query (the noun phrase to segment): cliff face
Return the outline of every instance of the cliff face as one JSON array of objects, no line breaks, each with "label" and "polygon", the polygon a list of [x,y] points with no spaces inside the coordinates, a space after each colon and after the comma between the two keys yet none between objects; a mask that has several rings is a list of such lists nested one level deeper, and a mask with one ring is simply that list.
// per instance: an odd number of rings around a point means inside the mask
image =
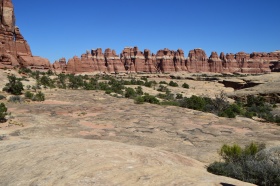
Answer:
[{"label": "cliff face", "polygon": [[63,58],[53,64],[53,68],[56,72],[75,73],[152,73],[168,73],[185,71],[191,73],[202,73],[206,72],[221,73],[268,73],[272,71],[280,71],[280,51],[277,51],[269,53],[259,53],[255,52],[251,54],[240,52],[236,54],[229,53],[225,54],[222,52],[219,56],[216,51],[211,53],[210,57],[207,56],[204,50],[200,49],[195,49],[190,51],[187,58],[184,56],[184,52],[181,48],[176,51],[166,49],[160,50],[155,54],[151,54],[150,50],[146,49],[142,52],[136,47],[126,47],[121,53],[119,57],[114,50],[106,49],[104,54],[101,49],[96,49],[81,55],[81,58],[75,56],[66,63],[65,57]]},{"label": "cliff face", "polygon": [[15,26],[15,19],[14,8],[11,0],[0,0],[0,68],[12,68],[20,66],[35,69],[50,69],[51,67],[50,62],[46,59],[39,57],[33,57],[29,45],[20,32],[19,28]]}]

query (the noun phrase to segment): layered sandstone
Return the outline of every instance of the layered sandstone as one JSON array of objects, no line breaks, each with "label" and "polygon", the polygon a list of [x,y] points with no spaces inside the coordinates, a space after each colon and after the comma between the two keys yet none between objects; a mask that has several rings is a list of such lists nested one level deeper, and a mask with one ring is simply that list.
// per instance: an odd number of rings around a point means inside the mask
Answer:
[{"label": "layered sandstone", "polygon": [[159,50],[156,54],[152,54],[150,50],[146,49],[142,52],[136,47],[126,47],[121,53],[119,57],[114,50],[106,49],[104,55],[101,48],[96,49],[86,53],[87,54],[82,54],[81,58],[75,57],[69,60],[66,66],[65,58],[62,62],[56,61],[53,66],[55,71],[61,71],[69,73],[90,73],[94,72],[103,73],[166,73],[179,72],[202,73],[206,72],[221,73],[268,73],[272,71],[280,71],[280,52],[278,51],[267,53],[259,53],[255,52],[251,54],[243,52],[238,52],[237,54],[229,53],[226,54],[222,52],[219,56],[216,52],[212,52],[209,58],[207,56],[204,50],[200,49],[195,49],[190,51],[187,58],[185,58],[183,49],[179,49],[175,51],[167,49]]},{"label": "layered sandstone", "polygon": [[200,49],[195,49],[190,51],[186,62],[187,70],[190,72],[209,72],[208,58],[204,50]]},{"label": "layered sandstone", "polygon": [[43,58],[37,57],[32,56],[32,54],[29,45],[20,32],[19,28],[15,26],[15,19],[14,8],[11,0],[0,0],[0,68],[12,68],[20,66],[39,70],[43,70],[50,69],[51,66],[48,60]]}]

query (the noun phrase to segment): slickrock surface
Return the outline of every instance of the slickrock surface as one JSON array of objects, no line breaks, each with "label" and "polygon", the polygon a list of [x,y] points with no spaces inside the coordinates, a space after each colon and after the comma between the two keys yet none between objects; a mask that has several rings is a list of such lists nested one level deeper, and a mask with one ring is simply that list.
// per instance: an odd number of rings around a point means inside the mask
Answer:
[{"label": "slickrock surface", "polygon": [[12,114],[11,120],[6,125],[1,125],[0,135],[6,135],[8,139],[21,139],[75,137],[80,138],[106,140],[113,141],[142,146],[152,147],[177,153],[188,156],[205,163],[209,163],[218,159],[217,150],[225,143],[233,143],[246,144],[251,141],[265,142],[269,145],[279,144],[279,127],[273,124],[263,123],[246,118],[241,117],[234,119],[220,118],[215,115],[192,110],[169,106],[167,107],[149,104],[135,105],[132,100],[114,98],[101,92],[89,91],[54,90],[46,94],[47,101],[43,103],[25,103],[19,104],[7,103],[9,110]]},{"label": "slickrock surface", "polygon": [[[280,145],[279,135],[280,135],[279,127],[271,123],[265,123],[242,117],[238,117],[234,119],[220,118],[215,115],[178,107],[147,104],[139,105],[134,104],[133,100],[113,97],[101,91],[67,90],[44,90],[46,101],[42,102],[34,102],[12,103],[2,100],[7,106],[10,114],[8,122],[0,124],[0,147],[1,165],[0,175],[1,185],[177,185],[245,185],[247,184],[231,179],[212,175],[206,172],[205,166],[220,159],[217,152],[224,143],[231,144],[236,143],[245,145],[253,141],[258,142],[264,142],[268,148]],[[177,87],[171,87],[173,91],[189,96],[193,94],[202,95],[206,93],[213,96],[222,90],[228,93],[233,92],[233,88],[224,88],[220,82],[209,82],[180,79],[175,81],[179,84],[186,82],[190,85],[190,89],[181,89]],[[278,80],[273,72],[264,76],[253,76],[254,81]],[[157,94],[155,89],[145,87],[145,92]],[[1,79],[5,79],[5,74],[0,74]],[[165,80],[161,78],[153,78],[157,81]]]},{"label": "slickrock surface", "polygon": [[0,185],[70,185],[77,186],[96,185],[167,185],[203,185],[212,186],[226,184],[241,185],[248,186],[252,184],[245,183],[229,178],[213,175],[209,173],[204,169],[204,165],[196,160],[165,151],[160,151],[146,147],[133,146],[114,142],[93,140],[73,139],[66,138],[64,139],[32,140],[4,143],[0,144],[1,165],[0,176]]}]

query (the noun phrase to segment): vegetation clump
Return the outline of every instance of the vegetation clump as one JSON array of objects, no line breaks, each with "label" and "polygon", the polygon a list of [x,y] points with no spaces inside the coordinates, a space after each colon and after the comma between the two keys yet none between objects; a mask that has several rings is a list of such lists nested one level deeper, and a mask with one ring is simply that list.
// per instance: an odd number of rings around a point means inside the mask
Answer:
[{"label": "vegetation clump", "polygon": [[176,87],[180,86],[177,84],[179,83],[173,82],[175,81],[170,81],[169,84],[169,86]]},{"label": "vegetation clump", "polygon": [[14,75],[9,75],[8,78],[9,82],[7,83],[3,89],[3,91],[5,91],[12,94],[17,95],[21,95],[23,90],[23,85],[20,78],[16,78],[16,76]]},{"label": "vegetation clump", "polygon": [[244,148],[241,148],[239,145],[235,144],[231,146],[229,145],[223,145],[219,152],[219,153],[223,160],[222,162],[215,162],[209,165],[207,168],[208,171],[214,174],[230,177],[262,186],[272,185],[270,186],[280,185],[280,163],[272,163],[269,161],[269,157],[262,157],[258,156],[259,152],[265,148],[264,144],[251,143]]},{"label": "vegetation clump", "polygon": [[186,83],[185,82],[182,86],[183,88],[188,89],[189,89],[189,85]]},{"label": "vegetation clump", "polygon": [[8,115],[7,111],[7,108],[4,103],[0,103],[0,123],[6,122],[6,118],[4,118]]}]

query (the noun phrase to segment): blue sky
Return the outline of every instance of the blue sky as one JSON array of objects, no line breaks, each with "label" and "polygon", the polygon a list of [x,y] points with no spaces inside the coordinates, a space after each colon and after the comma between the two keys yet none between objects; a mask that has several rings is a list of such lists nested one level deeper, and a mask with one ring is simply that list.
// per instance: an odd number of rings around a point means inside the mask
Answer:
[{"label": "blue sky", "polygon": [[103,48],[103,51],[107,48],[115,49],[118,54],[127,46],[138,46],[140,50],[149,49],[155,53],[158,49],[168,48],[174,50],[180,48],[185,51],[185,56],[187,56],[189,51],[195,48],[201,48],[205,50],[208,56],[213,51],[229,53],[236,53],[242,51],[250,53],[255,51],[260,52],[268,52],[280,50],[280,0],[198,0],[143,0],[139,1],[129,0],[83,0],[79,1],[69,0],[12,0],[15,8],[16,24],[20,28],[21,32],[30,45],[33,55],[41,56],[47,58],[52,62],[62,57],[69,59],[75,55],[79,56],[87,50],[94,48]]}]

